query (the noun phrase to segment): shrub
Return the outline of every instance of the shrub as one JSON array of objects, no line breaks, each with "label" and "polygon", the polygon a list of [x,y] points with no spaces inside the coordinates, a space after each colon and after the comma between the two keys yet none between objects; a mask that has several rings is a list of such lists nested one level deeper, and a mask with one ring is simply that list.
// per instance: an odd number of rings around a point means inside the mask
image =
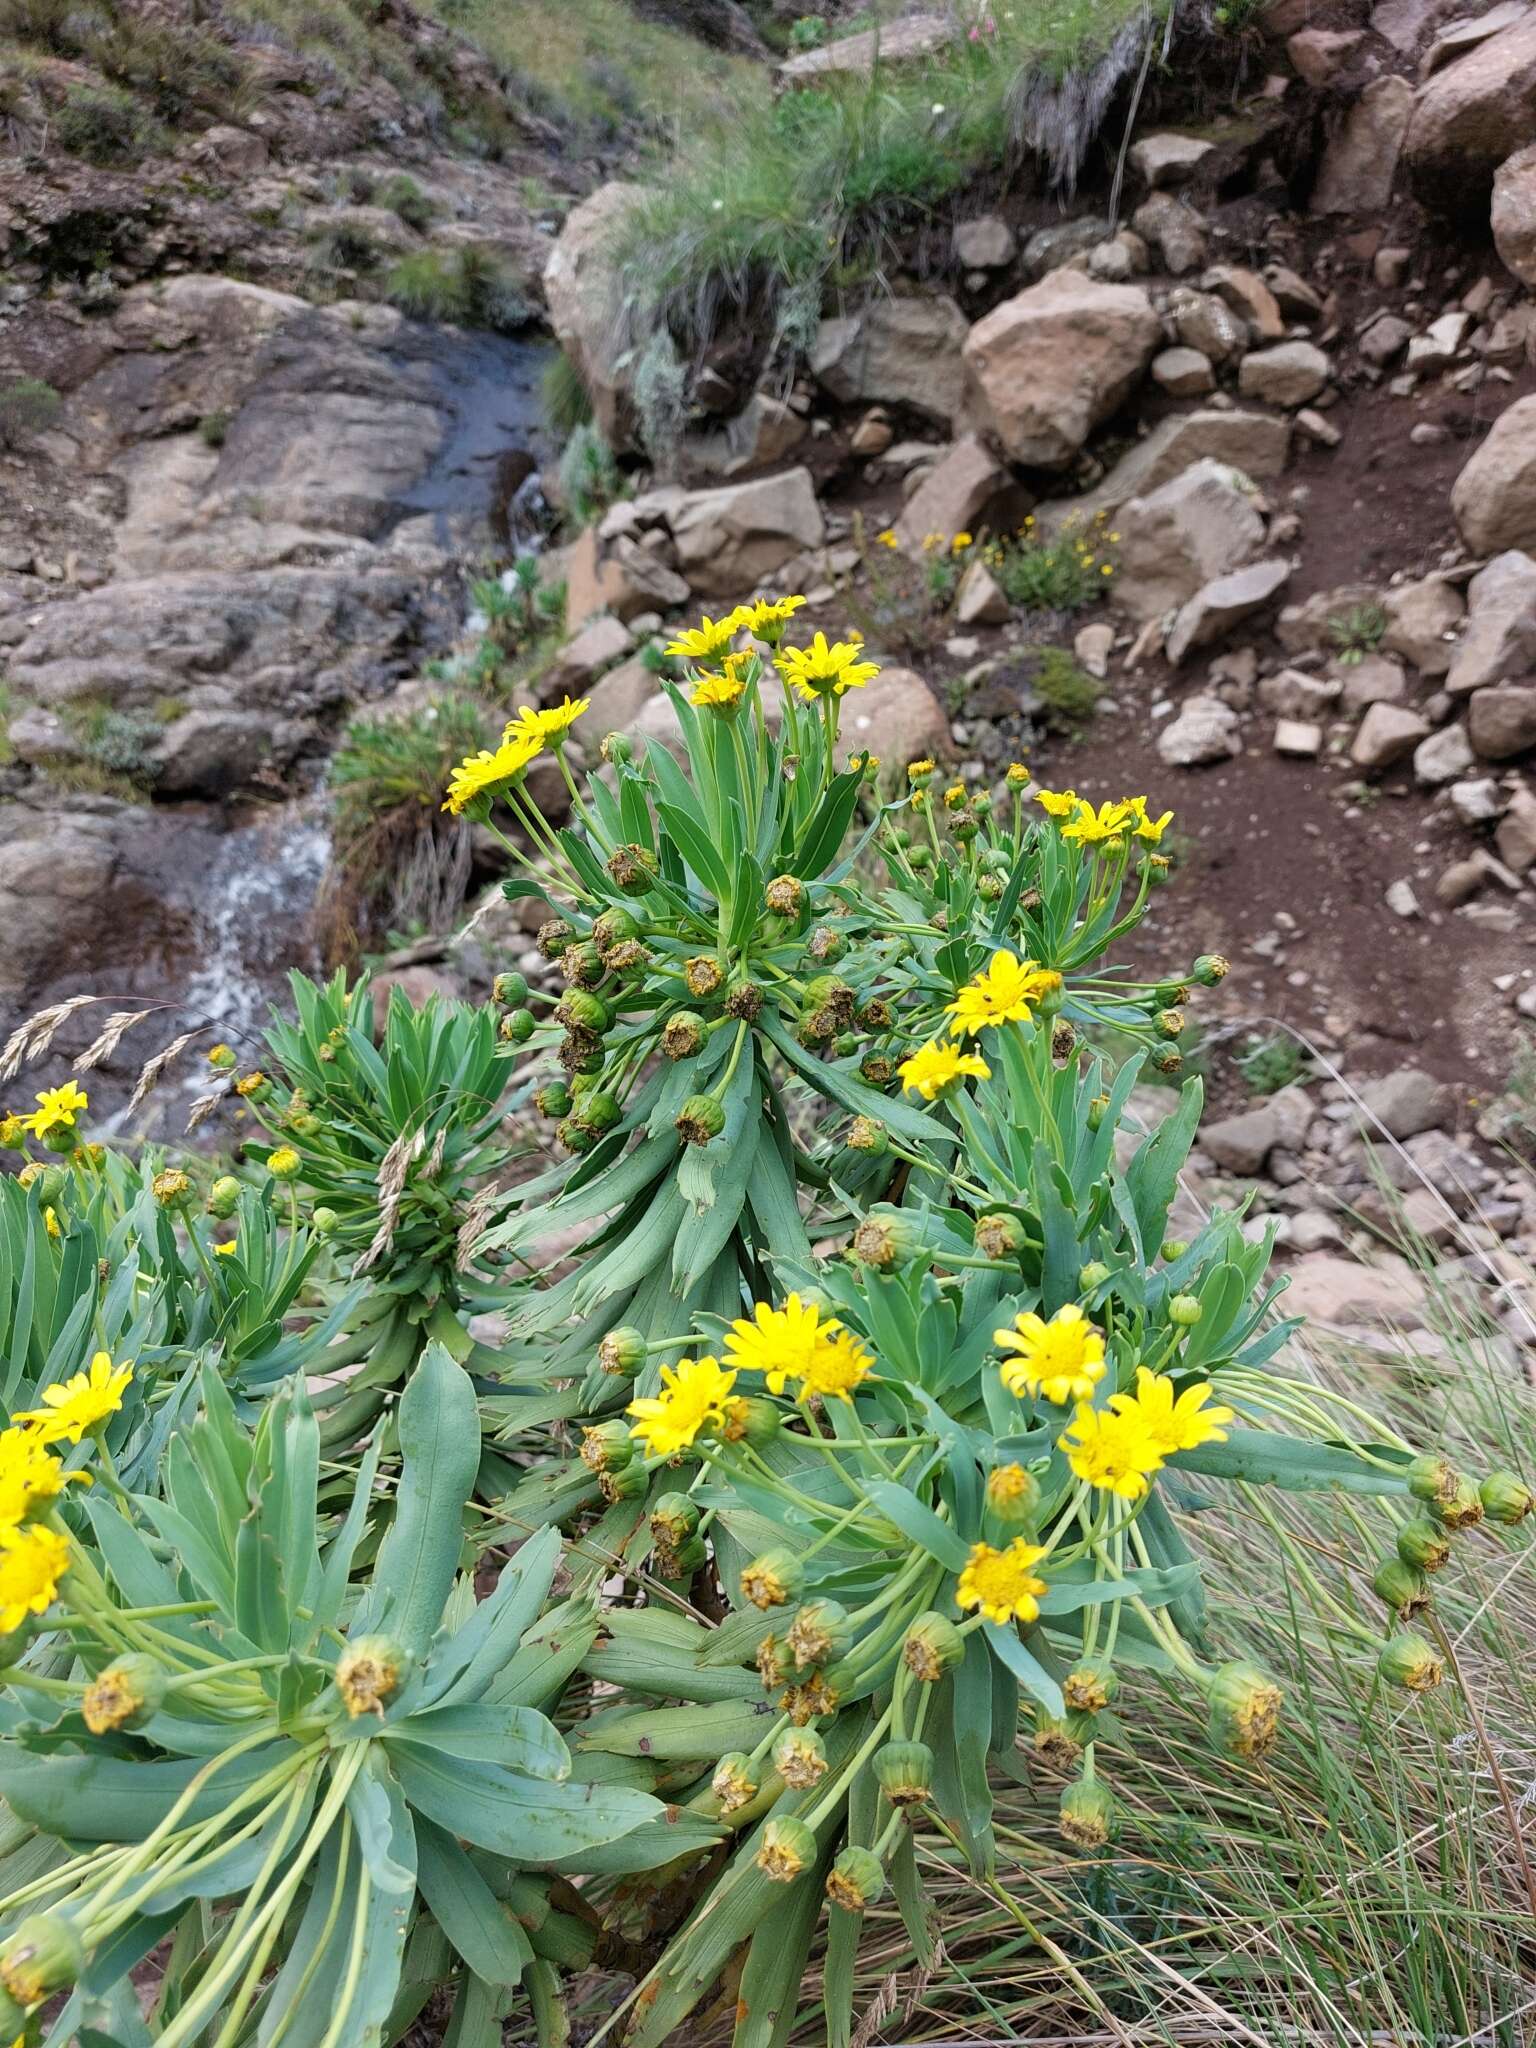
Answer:
[{"label": "shrub", "polygon": [[104,166],[136,163],[163,147],[165,137],[126,90],[113,86],[100,88],[70,85],[53,123],[52,133],[61,150]]},{"label": "shrub", "polygon": [[410,317],[509,332],[526,325],[533,315],[514,276],[493,253],[473,246],[455,250],[425,249],[401,258],[389,271],[385,284],[385,296]]},{"label": "shrub", "polygon": [[1042,535],[1032,514],[1020,534],[1005,542],[993,544],[986,557],[993,574],[1010,602],[1029,610],[1072,612],[1105,597],[1114,572],[1113,544],[1119,537],[1108,530],[1107,515],[1099,514],[1089,526],[1070,520],[1055,536]]},{"label": "shrub", "polygon": [[386,179],[374,194],[373,203],[393,211],[402,221],[419,232],[425,232],[435,217],[435,206],[409,174],[397,173]]},{"label": "shrub", "polygon": [[1050,647],[1042,653],[1030,682],[1047,726],[1060,731],[1075,732],[1095,716],[1101,689],[1099,682],[1078,664],[1067,650]]},{"label": "shrub", "polygon": [[563,442],[592,421],[592,400],[575,365],[562,349],[551,354],[541,377],[541,409],[546,428]]},{"label": "shrub", "polygon": [[220,408],[200,418],[198,429],[199,434],[205,445],[212,449],[221,448],[226,442],[232,415],[228,409]]},{"label": "shrub", "polygon": [[44,380],[33,377],[24,377],[0,387],[0,447],[14,450],[23,447],[34,437],[52,427],[60,416],[63,402],[58,392]]},{"label": "shrub", "polygon": [[571,434],[559,460],[558,477],[563,506],[571,524],[578,527],[588,525],[624,492],[624,481],[609,445],[596,425],[590,422],[577,427]]},{"label": "shrub", "polygon": [[1355,606],[1329,620],[1329,636],[1342,666],[1356,666],[1381,643],[1387,629],[1388,621],[1386,612],[1378,603],[1369,603]]}]

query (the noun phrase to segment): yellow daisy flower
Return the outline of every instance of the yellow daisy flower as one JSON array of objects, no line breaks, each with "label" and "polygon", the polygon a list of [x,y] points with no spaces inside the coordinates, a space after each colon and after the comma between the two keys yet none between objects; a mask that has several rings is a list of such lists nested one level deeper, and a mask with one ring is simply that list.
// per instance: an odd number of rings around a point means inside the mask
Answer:
[{"label": "yellow daisy flower", "polygon": [[36,1508],[56,1499],[71,1480],[87,1476],[66,1474],[59,1462],[48,1454],[37,1432],[13,1426],[0,1433],[0,1528],[12,1527],[27,1520]]},{"label": "yellow daisy flower", "polygon": [[1160,1469],[1163,1462],[1138,1411],[1115,1413],[1080,1404],[1068,1430],[1057,1440],[1075,1477],[1127,1501],[1136,1501],[1145,1494],[1150,1477]]},{"label": "yellow daisy flower", "polygon": [[697,662],[708,661],[730,647],[741,629],[742,619],[740,609],[716,620],[704,615],[698,628],[680,629],[675,640],[666,647],[665,653]]},{"label": "yellow daisy flower", "polygon": [[808,649],[787,648],[776,658],[775,665],[787,681],[805,701],[812,702],[829,695],[841,696],[851,689],[864,687],[880,672],[878,664],[859,660],[863,642],[857,639],[830,644],[818,629]]},{"label": "yellow daisy flower", "polygon": [[801,1376],[801,1395],[851,1400],[852,1392],[873,1370],[874,1360],[854,1333],[840,1329],[818,1344]]},{"label": "yellow daisy flower", "polygon": [[43,1614],[55,1598],[59,1582],[69,1566],[68,1540],[50,1528],[37,1525],[0,1529],[0,1635],[19,1629],[28,1616]]},{"label": "yellow daisy flower", "polygon": [[1132,797],[1124,800],[1136,820],[1133,830],[1136,837],[1151,844],[1158,844],[1174,815],[1170,809],[1154,820],[1148,816],[1146,797]]},{"label": "yellow daisy flower", "polygon": [[978,1055],[961,1053],[954,1045],[931,1040],[899,1064],[898,1074],[906,1091],[916,1093],[931,1103],[965,1078],[989,1079],[991,1070]]},{"label": "yellow daisy flower", "polygon": [[1002,1550],[981,1542],[973,1545],[956,1587],[956,1604],[963,1609],[978,1609],[990,1621],[1003,1625],[1015,1620],[1031,1622],[1038,1618],[1040,1597],[1046,1590],[1046,1583],[1034,1575],[1031,1568],[1046,1554],[1043,1549],[1018,1537]]},{"label": "yellow daisy flower", "polygon": [[728,1362],[739,1370],[763,1374],[770,1392],[782,1395],[787,1378],[806,1379],[817,1351],[841,1327],[834,1321],[823,1322],[818,1305],[803,1301],[797,1292],[791,1292],[777,1310],[761,1302],[754,1306],[752,1320],[738,1319],[732,1323],[725,1347]]},{"label": "yellow daisy flower", "polygon": [[94,1355],[87,1370],[40,1390],[41,1408],[18,1412],[12,1419],[14,1423],[31,1425],[44,1444],[64,1439],[78,1445],[85,1433],[120,1409],[123,1393],[133,1378],[133,1366],[114,1367],[107,1352],[101,1350]]},{"label": "yellow daisy flower", "polygon": [[1134,821],[1134,813],[1127,802],[1105,802],[1096,809],[1089,801],[1079,800],[1077,812],[1073,819],[1061,827],[1061,838],[1086,845],[1123,839]]},{"label": "yellow daisy flower", "polygon": [[1021,961],[1007,949],[997,949],[987,967],[958,992],[945,1011],[951,1019],[951,1036],[971,1035],[1012,1021],[1029,1021],[1032,1005],[1061,988],[1061,975],[1029,959]]},{"label": "yellow daisy flower", "polygon": [[1058,792],[1043,789],[1036,792],[1034,798],[1051,818],[1060,819],[1069,817],[1081,801],[1074,790]]},{"label": "yellow daisy flower", "polygon": [[453,773],[442,809],[459,816],[471,804],[481,799],[493,799],[519,777],[542,749],[543,741],[524,730],[504,740],[494,752],[484,750],[463,760]]},{"label": "yellow daisy flower", "polygon": [[661,1367],[662,1392],[656,1397],[641,1397],[630,1403],[626,1412],[636,1418],[630,1430],[652,1456],[673,1457],[693,1443],[701,1428],[724,1420],[724,1405],[737,1376],[734,1370],[725,1370],[714,1357],[685,1360],[678,1368]]},{"label": "yellow daisy flower", "polygon": [[779,599],[759,598],[750,603],[739,606],[733,616],[738,627],[748,630],[756,637],[777,645],[784,627],[796,611],[805,606],[806,598],[800,594]]},{"label": "yellow daisy flower", "polygon": [[690,698],[692,705],[723,709],[732,708],[738,703],[745,690],[744,680],[739,675],[704,673],[699,678]]},{"label": "yellow daisy flower", "polygon": [[503,735],[504,743],[527,738],[558,745],[575,721],[590,708],[590,698],[572,699],[567,693],[560,704],[541,711],[527,706],[520,707],[513,720],[507,723]]},{"label": "yellow daisy flower", "polygon": [[1041,1396],[1057,1407],[1086,1399],[1104,1375],[1104,1338],[1077,1304],[1065,1304],[1048,1322],[1032,1311],[1017,1315],[1013,1327],[994,1330],[993,1341],[1001,1349],[1018,1354],[1003,1361],[999,1374],[1011,1394]]},{"label": "yellow daisy flower", "polygon": [[56,1131],[74,1128],[79,1114],[88,1108],[88,1096],[72,1079],[60,1087],[39,1092],[36,1096],[38,1109],[18,1121],[39,1140],[46,1139]]},{"label": "yellow daisy flower", "polygon": [[1193,1449],[1206,1442],[1224,1442],[1228,1434],[1224,1425],[1235,1420],[1235,1411],[1223,1405],[1206,1406],[1214,1391],[1209,1383],[1199,1383],[1178,1394],[1172,1379],[1139,1365],[1135,1395],[1122,1393],[1112,1396],[1109,1405],[1117,1415],[1129,1416],[1132,1410],[1149,1446],[1163,1459],[1179,1451]]}]

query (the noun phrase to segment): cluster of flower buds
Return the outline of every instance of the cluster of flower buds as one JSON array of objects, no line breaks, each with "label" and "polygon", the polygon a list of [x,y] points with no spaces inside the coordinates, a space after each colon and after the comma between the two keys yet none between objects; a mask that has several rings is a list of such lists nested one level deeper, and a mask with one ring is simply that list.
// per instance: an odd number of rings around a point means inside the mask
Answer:
[{"label": "cluster of flower buds", "polygon": [[[1536,1510],[1536,1495],[1514,1474],[1498,1470],[1476,1483],[1438,1455],[1424,1454],[1408,1466],[1408,1493],[1423,1509],[1399,1528],[1393,1552],[1378,1561],[1371,1580],[1374,1592],[1401,1625],[1413,1621],[1431,1606],[1431,1578],[1450,1561],[1453,1534],[1487,1521],[1512,1527]],[[1443,1678],[1443,1661],[1426,1639],[1407,1629],[1390,1636],[1377,1666],[1384,1682],[1417,1691],[1430,1689]]]}]

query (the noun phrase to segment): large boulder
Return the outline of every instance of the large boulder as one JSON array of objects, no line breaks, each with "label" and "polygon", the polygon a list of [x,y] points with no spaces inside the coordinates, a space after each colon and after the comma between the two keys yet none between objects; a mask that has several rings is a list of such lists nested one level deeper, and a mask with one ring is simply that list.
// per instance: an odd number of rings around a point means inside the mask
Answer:
[{"label": "large boulder", "polygon": [[1498,167],[1514,152],[1529,144],[1536,129],[1536,11],[1527,10],[1525,19],[1496,34],[1432,75],[1416,92],[1403,145],[1404,160],[1419,197],[1445,212],[1468,212],[1485,202]]},{"label": "large boulder", "polygon": [[1399,158],[1414,106],[1413,89],[1406,79],[1390,76],[1373,81],[1350,106],[1342,124],[1326,147],[1311,201],[1312,210],[1324,214],[1354,214],[1376,211],[1387,205],[1395,178]]},{"label": "large boulder", "polygon": [[1473,578],[1467,590],[1467,627],[1457,646],[1446,677],[1446,688],[1456,696],[1536,672],[1536,560],[1519,550],[1509,550],[1494,558]]},{"label": "large boulder", "polygon": [[852,749],[869,748],[891,779],[900,783],[906,764],[917,759],[948,760],[954,750],[948,719],[934,692],[916,671],[900,666],[888,666],[868,687],[843,698],[840,730],[843,741]]},{"label": "large boulder", "polygon": [[1487,555],[1514,549],[1536,554],[1536,394],[1515,401],[1498,416],[1487,436],[1461,470],[1451,492],[1452,509],[1463,538],[1474,553]]},{"label": "large boulder", "polygon": [[714,599],[751,597],[793,557],[823,544],[825,533],[824,521],[810,472],[802,466],[772,477],[682,495],[669,521],[679,567],[695,594]]},{"label": "large boulder", "polygon": [[1442,577],[1430,576],[1390,587],[1381,597],[1388,624],[1380,646],[1387,653],[1401,656],[1425,676],[1443,676],[1452,665],[1456,636],[1466,609],[1459,592]]},{"label": "large boulder", "polygon": [[779,66],[779,76],[787,85],[818,85],[829,80],[871,78],[878,67],[918,65],[944,50],[957,36],[955,20],[947,13],[928,12],[838,38],[788,58]]},{"label": "large boulder", "polygon": [[674,471],[682,484],[707,485],[781,463],[800,446],[809,431],[808,420],[780,399],[761,391],[754,392],[743,409],[733,417],[706,427],[692,428],[681,437]]},{"label": "large boulder", "polygon": [[1255,556],[1263,544],[1265,529],[1250,479],[1231,467],[1206,458],[1146,496],[1129,500],[1116,515],[1121,534],[1119,568],[1115,586],[1115,601],[1139,619],[1150,619],[1182,604],[1207,583]]},{"label": "large boulder", "polygon": [[920,555],[927,535],[938,533],[948,542],[956,533],[1011,528],[1029,509],[1030,501],[982,438],[972,433],[958,440],[941,456],[909,500],[895,530],[905,552]]},{"label": "large boulder", "polygon": [[1476,754],[1486,760],[1510,760],[1536,746],[1536,684],[1502,684],[1476,691],[1469,700],[1469,738]]},{"label": "large boulder", "polygon": [[1097,425],[1112,414],[1139,380],[1162,340],[1160,322],[1145,292],[1134,286],[1103,284],[1071,268],[1055,271],[992,310],[970,329],[963,351],[980,411],[1012,460],[1048,469],[1067,468]]},{"label": "large boulder", "polygon": [[584,529],[565,556],[566,630],[574,635],[601,613],[620,621],[686,604],[690,594],[689,581],[678,572],[676,551],[665,519],[660,512],[648,519],[637,502],[621,502],[593,526]]},{"label": "large boulder", "polygon": [[913,294],[873,299],[857,314],[821,321],[811,353],[810,368],[823,388],[842,403],[900,404],[950,425],[961,409],[965,391],[965,369],[961,353],[968,325],[958,306],[948,296]]},{"label": "large boulder", "polygon": [[652,196],[647,187],[621,180],[602,184],[567,217],[545,267],[543,281],[551,328],[589,393],[597,423],[612,447],[622,449],[632,446],[631,373],[624,327],[622,288],[613,251],[629,216]]},{"label": "large boulder", "polygon": [[1527,287],[1536,289],[1536,141],[1506,159],[1494,176],[1491,210],[1491,225],[1496,248],[1505,266]]}]

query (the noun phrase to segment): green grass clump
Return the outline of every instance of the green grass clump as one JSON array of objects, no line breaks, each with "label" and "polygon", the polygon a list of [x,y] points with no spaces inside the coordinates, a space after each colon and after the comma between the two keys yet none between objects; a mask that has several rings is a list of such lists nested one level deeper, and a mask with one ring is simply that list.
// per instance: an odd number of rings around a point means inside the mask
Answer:
[{"label": "green grass clump", "polygon": [[51,129],[55,142],[65,152],[105,167],[135,164],[164,148],[166,139],[163,132],[129,92],[118,86],[93,87],[74,84],[68,87]]},{"label": "green grass clump", "polygon": [[544,421],[549,430],[563,440],[568,439],[577,429],[590,423],[593,416],[591,397],[572,361],[562,350],[552,355],[542,375],[540,398]]},{"label": "green grass clump", "polygon": [[624,480],[607,441],[595,424],[589,421],[574,428],[563,451],[558,468],[559,487],[568,522],[577,528],[588,525],[624,492]]},{"label": "green grass clump", "polygon": [[419,232],[425,232],[435,216],[435,208],[431,200],[409,174],[397,173],[384,180],[373,195],[373,203],[390,210],[408,226]]},{"label": "green grass clump", "polygon": [[513,273],[491,252],[473,246],[451,250],[429,248],[411,253],[392,266],[384,282],[385,296],[409,317],[506,332],[522,328],[533,315]]},{"label": "green grass clump", "polygon": [[1096,716],[1101,684],[1077,663],[1067,650],[1053,647],[1044,650],[1031,681],[1044,723],[1053,730],[1074,733]]},{"label": "green grass clump", "polygon": [[15,449],[23,447],[35,436],[51,427],[59,417],[63,403],[59,393],[44,380],[30,376],[17,379],[0,387],[0,448]]},{"label": "green grass clump", "polygon": [[1010,603],[1028,610],[1074,612],[1105,596],[1116,567],[1112,551],[1116,537],[1107,532],[1104,514],[1089,528],[1070,520],[1058,534],[1042,534],[1031,518],[1020,535],[992,545],[984,552],[988,567]]}]

